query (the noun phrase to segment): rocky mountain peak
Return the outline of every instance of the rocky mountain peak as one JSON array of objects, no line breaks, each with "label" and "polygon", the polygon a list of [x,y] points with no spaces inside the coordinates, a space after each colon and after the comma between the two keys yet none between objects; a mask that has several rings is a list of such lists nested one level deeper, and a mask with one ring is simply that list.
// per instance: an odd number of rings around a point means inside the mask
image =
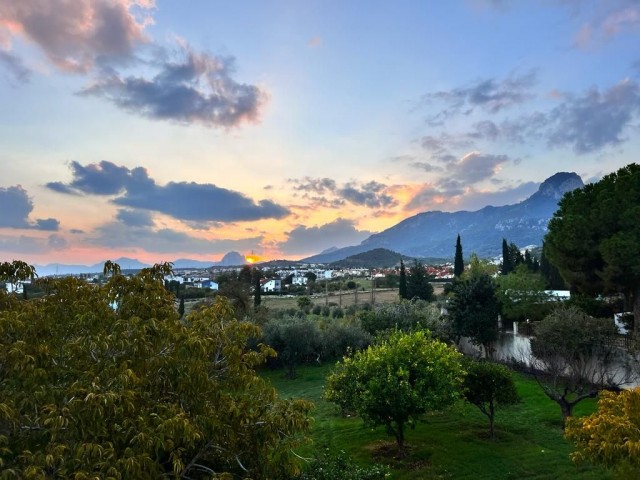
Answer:
[{"label": "rocky mountain peak", "polygon": [[557,201],[561,199],[564,194],[577,188],[582,188],[584,184],[580,176],[574,172],[559,172],[545,180],[540,186],[537,193],[533,196],[549,197]]}]

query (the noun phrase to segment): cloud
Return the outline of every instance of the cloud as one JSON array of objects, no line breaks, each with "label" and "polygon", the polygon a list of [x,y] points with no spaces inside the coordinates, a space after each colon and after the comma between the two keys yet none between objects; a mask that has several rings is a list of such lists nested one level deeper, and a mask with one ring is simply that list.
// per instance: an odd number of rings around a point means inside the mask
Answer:
[{"label": "cloud", "polygon": [[87,239],[88,243],[102,247],[114,249],[128,249],[139,248],[149,252],[167,254],[172,254],[176,252],[204,255],[209,254],[213,255],[232,250],[246,250],[257,249],[263,240],[262,236],[240,239],[207,239],[192,236],[186,233],[167,228],[153,229],[146,226],[133,227],[121,221],[116,221],[99,226]]},{"label": "cloud", "polygon": [[[193,182],[170,182],[165,185],[158,185],[143,167],[130,168],[103,161],[98,164],[83,166],[76,162],[70,164],[73,176],[71,183],[50,182],[47,187],[60,193],[71,194],[116,195],[111,201],[115,204],[124,207],[159,212],[183,221],[216,222],[250,221],[271,218],[279,219],[285,217],[290,213],[288,209],[270,200],[255,201],[238,192],[219,187],[212,184],[200,184]],[[125,217],[133,221],[131,214],[124,213]],[[140,213],[136,220],[141,220]]]},{"label": "cloud", "polygon": [[451,153],[449,149],[461,149],[466,143],[472,145],[476,141],[528,144],[541,141],[548,147],[571,147],[576,154],[586,154],[596,152],[608,147],[619,145],[625,141],[624,134],[625,130],[640,113],[640,85],[635,81],[626,79],[608,89],[604,90],[594,87],[580,95],[563,93],[555,107],[546,111],[537,111],[514,118],[507,118],[498,123],[488,118],[474,123],[471,129],[464,133],[454,134],[443,133],[438,136],[424,136],[421,144],[431,155],[432,160],[451,164]]},{"label": "cloud", "polygon": [[359,186],[352,182],[347,183],[344,187],[337,190],[336,193],[345,200],[353,204],[365,206],[371,208],[382,208],[391,207],[397,205],[397,201],[391,196],[384,193],[386,185],[373,181]]},{"label": "cloud", "polygon": [[0,187],[0,204],[2,207],[0,210],[0,228],[32,229],[41,230],[54,231],[58,230],[59,225],[59,221],[53,218],[43,219],[29,220],[29,216],[34,208],[32,200],[21,186],[17,185],[12,187],[4,188]]},{"label": "cloud", "polygon": [[81,91],[81,95],[101,97],[125,110],[155,120],[170,120],[184,125],[197,123],[209,127],[220,127],[229,128],[238,126],[246,122],[256,122],[268,96],[258,86],[237,83],[231,76],[235,70],[235,60],[231,57],[218,57],[195,52],[184,43],[181,54],[177,60],[165,59],[159,66],[160,71],[151,79],[131,76],[126,77],[114,72]]},{"label": "cloud", "polygon": [[288,182],[293,184],[293,190],[303,192],[302,197],[312,201],[315,205],[333,208],[338,208],[343,206],[347,202],[355,205],[366,206],[372,208],[383,208],[395,206],[397,203],[393,196],[389,195],[386,191],[388,187],[381,183],[374,181],[363,183],[353,181],[340,185],[330,178],[317,178],[305,177],[301,179],[289,179]]},{"label": "cloud", "polygon": [[12,254],[38,254],[47,253],[56,250],[60,250],[66,247],[66,240],[55,234],[45,238],[34,237],[22,235],[17,237],[13,236],[0,236],[0,251],[9,252]]},{"label": "cloud", "polygon": [[517,76],[511,75],[500,82],[493,78],[479,80],[465,87],[460,87],[449,90],[444,90],[424,95],[422,100],[424,104],[442,103],[446,107],[437,113],[430,116],[427,120],[430,125],[440,125],[450,118],[461,114],[468,115],[478,108],[490,113],[495,113],[523,103],[533,98],[532,88],[537,82],[537,75],[535,71]]},{"label": "cloud", "polygon": [[640,112],[640,87],[635,81],[625,80],[603,92],[596,88],[592,88],[581,97],[571,98],[551,111],[549,115],[550,127],[547,138],[550,146],[571,146],[575,152],[581,154],[594,152],[608,146],[618,145],[624,141],[622,136],[625,128],[629,125],[633,117]]},{"label": "cloud", "polygon": [[277,244],[278,248],[284,253],[288,255],[305,254],[322,251],[333,246],[337,247],[341,247],[358,244],[373,233],[366,231],[359,231],[355,226],[354,221],[338,217],[335,221],[319,226],[308,227],[300,225],[288,232],[288,239]]},{"label": "cloud", "polygon": [[406,211],[421,211],[432,210],[455,211],[463,210],[476,211],[487,205],[499,206],[516,204],[530,196],[537,191],[540,183],[532,182],[525,182],[513,187],[507,187],[494,191],[487,191],[470,188],[457,192],[443,192],[436,186],[432,184],[425,184],[413,197],[405,207]]},{"label": "cloud", "polygon": [[119,209],[116,215],[117,220],[121,222],[125,225],[135,227],[154,227],[154,222],[149,212],[142,210],[137,210]]},{"label": "cloud", "polygon": [[155,5],[152,0],[0,0],[0,29],[8,33],[9,37],[23,37],[40,49],[52,65],[61,70],[69,72],[87,72],[97,65],[117,64],[132,58],[135,47],[146,40],[143,30],[150,21],[149,10]]},{"label": "cloud", "polygon": [[637,2],[630,1],[610,2],[605,3],[609,10],[598,12],[594,19],[584,24],[574,37],[574,46],[581,48],[586,48],[598,41],[605,41],[624,32],[635,31],[640,30],[640,7]]},{"label": "cloud", "polygon": [[4,65],[12,77],[20,83],[25,83],[29,82],[32,73],[30,69],[25,66],[21,59],[6,51],[0,50],[0,64]]},{"label": "cloud", "polygon": [[474,184],[490,178],[499,172],[502,165],[511,161],[510,157],[506,155],[500,155],[482,154],[479,152],[470,152],[461,158],[453,167],[450,171],[450,175],[465,185]]}]

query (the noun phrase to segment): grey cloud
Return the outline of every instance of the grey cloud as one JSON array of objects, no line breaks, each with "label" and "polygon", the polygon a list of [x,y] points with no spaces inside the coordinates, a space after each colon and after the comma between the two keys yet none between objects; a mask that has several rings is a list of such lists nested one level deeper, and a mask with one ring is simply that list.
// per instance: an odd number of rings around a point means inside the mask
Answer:
[{"label": "grey cloud", "polygon": [[357,205],[361,205],[373,208],[390,207],[398,204],[393,197],[385,193],[387,186],[381,183],[373,181],[366,183],[360,183],[354,181],[339,185],[333,180],[329,178],[317,178],[305,177],[301,179],[289,179],[288,182],[293,184],[293,189],[304,193],[302,197],[309,200],[315,204],[331,208],[338,208],[342,206],[347,202]]},{"label": "grey cloud", "polygon": [[415,168],[423,170],[426,172],[442,172],[443,168],[439,166],[426,162],[411,162],[409,165]]},{"label": "grey cloud", "polygon": [[119,209],[116,215],[116,219],[121,222],[125,225],[135,227],[150,227],[154,226],[154,222],[149,212],[141,210],[137,210]]},{"label": "grey cloud", "polygon": [[112,195],[120,193],[131,183],[132,171],[123,166],[118,166],[111,162],[106,161],[102,161],[98,164],[91,164],[84,166],[74,160],[70,164],[73,176],[73,180],[68,185],[61,182],[50,182],[46,184],[47,187],[60,193],[71,194],[76,194],[80,193],[102,195]]},{"label": "grey cloud", "polygon": [[606,41],[619,34],[626,31],[640,30],[640,5],[634,0],[624,0],[620,1],[614,1],[602,2],[593,19],[583,25],[581,29],[577,32],[574,38],[574,46],[581,48],[585,48],[596,42]]},{"label": "grey cloud", "polygon": [[[145,0],[0,0],[0,29],[4,27],[15,35],[22,35],[39,47],[51,63],[61,70],[76,72],[87,72],[99,64],[117,63],[131,58],[136,45],[145,41],[143,30],[148,18],[143,13],[153,6],[153,2]],[[138,16],[133,12],[135,6]]]},{"label": "grey cloud", "polygon": [[24,65],[21,59],[4,50],[0,50],[0,64],[4,65],[12,77],[20,83],[28,83],[32,74],[31,70]]},{"label": "grey cloud", "polygon": [[277,246],[283,253],[291,255],[300,254],[305,254],[324,250],[333,246],[342,247],[357,244],[372,234],[368,231],[359,231],[352,220],[338,218],[333,222],[320,226],[308,227],[300,225],[288,232],[288,237],[286,241],[280,242]]},{"label": "grey cloud", "polygon": [[336,184],[334,180],[327,178],[317,178],[305,177],[302,180],[290,179],[288,181],[295,184],[294,190],[300,191],[313,192],[319,194],[327,192],[334,192],[336,189]]},{"label": "grey cloud", "polygon": [[592,88],[584,96],[570,99],[553,110],[549,116],[552,123],[548,136],[549,146],[572,146],[575,152],[581,154],[593,152],[608,146],[620,144],[623,140],[622,135],[624,130],[630,123],[633,117],[640,112],[640,89],[637,83],[630,80],[626,80],[606,91],[601,92],[596,88]]},{"label": "grey cloud", "polygon": [[397,203],[393,197],[384,193],[385,185],[374,181],[358,186],[353,183],[348,183],[336,192],[339,196],[352,203],[358,205],[363,205],[372,208],[391,207],[396,205]]},{"label": "grey cloud", "polygon": [[503,164],[512,160],[506,155],[500,155],[482,154],[478,152],[471,152],[463,157],[458,163],[454,165],[453,171],[451,171],[451,176],[455,178],[465,185],[473,184],[490,178],[497,173],[498,168]]},{"label": "grey cloud", "polygon": [[182,57],[175,61],[166,58],[160,65],[160,72],[151,79],[139,77],[124,77],[114,72],[82,91],[81,95],[95,96],[104,98],[125,110],[156,120],[168,120],[183,124],[199,124],[209,127],[236,127],[243,123],[256,121],[266,100],[266,94],[256,86],[237,83],[231,76],[234,72],[234,59],[230,57],[223,58],[195,52],[185,45]]},{"label": "grey cloud", "polygon": [[140,248],[149,252],[160,253],[172,253],[177,252],[199,254],[216,254],[232,250],[245,250],[258,249],[264,237],[260,236],[236,240],[228,239],[222,239],[212,240],[195,237],[172,229],[165,228],[156,230],[146,227],[132,227],[120,222],[110,222],[96,229],[88,239],[89,243],[103,247],[116,249],[121,248]]},{"label": "grey cloud", "polygon": [[118,195],[111,201],[118,206],[159,212],[183,221],[208,222],[218,221],[222,222],[249,221],[270,218],[283,218],[290,213],[288,209],[270,200],[261,200],[256,202],[240,193],[210,184],[200,184],[193,182],[171,182],[165,185],[159,185],[149,176],[147,170],[141,167],[130,169],[116,165],[110,162],[103,161],[98,164],[83,166],[75,162],[70,163],[74,179],[68,184],[56,182],[47,185],[50,189],[63,193],[79,192],[84,194],[107,195]]},{"label": "grey cloud", "polygon": [[2,205],[2,209],[0,209],[0,228],[16,228],[55,231],[59,226],[59,221],[54,218],[30,220],[29,217],[33,209],[33,203],[27,192],[19,185],[6,188],[0,187],[0,205]]},{"label": "grey cloud", "polygon": [[53,234],[48,237],[47,243],[51,250],[61,250],[67,247],[68,244],[65,238],[64,238],[59,235]]},{"label": "grey cloud", "polygon": [[428,123],[432,125],[440,125],[450,118],[461,114],[468,115],[478,108],[490,113],[496,113],[500,111],[523,103],[533,98],[532,87],[537,83],[537,75],[534,70],[521,75],[511,75],[500,82],[492,78],[479,80],[465,87],[461,87],[446,91],[442,91],[426,94],[423,98],[423,102],[430,105],[435,102],[444,104],[445,108],[428,118]]},{"label": "grey cloud", "polygon": [[17,237],[9,236],[0,236],[0,251],[10,252],[14,254],[34,254],[45,253],[51,250],[46,239],[21,235]]}]

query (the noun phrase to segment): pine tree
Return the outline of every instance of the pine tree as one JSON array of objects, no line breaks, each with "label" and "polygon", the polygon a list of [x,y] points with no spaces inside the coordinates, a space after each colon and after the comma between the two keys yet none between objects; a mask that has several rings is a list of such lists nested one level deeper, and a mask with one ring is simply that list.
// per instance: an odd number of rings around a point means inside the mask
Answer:
[{"label": "pine tree", "polygon": [[416,298],[428,301],[434,301],[434,290],[426,275],[425,269],[423,264],[416,259],[410,268],[409,275],[407,279],[407,298],[412,299]]},{"label": "pine tree", "polygon": [[464,271],[464,262],[460,236],[458,233],[456,244],[454,263],[454,277],[459,278]]},{"label": "pine tree", "polygon": [[400,299],[408,299],[407,291],[407,287],[406,270],[403,262],[401,258],[400,266],[399,287],[399,295]]}]

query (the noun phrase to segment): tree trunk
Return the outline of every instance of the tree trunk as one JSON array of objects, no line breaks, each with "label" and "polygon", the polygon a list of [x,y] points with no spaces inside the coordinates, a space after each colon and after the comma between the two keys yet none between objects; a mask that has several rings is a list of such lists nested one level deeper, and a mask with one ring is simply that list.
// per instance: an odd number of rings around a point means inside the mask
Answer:
[{"label": "tree trunk", "polygon": [[560,406],[562,412],[563,422],[562,426],[564,431],[567,419],[572,416],[572,412],[574,405],[575,404],[569,403],[566,399],[562,398],[557,402]]},{"label": "tree trunk", "polygon": [[406,454],[404,446],[404,422],[397,422],[397,429],[393,429],[394,435],[395,435],[398,448],[397,458],[405,458]]},{"label": "tree trunk", "polygon": [[637,286],[633,295],[633,309],[634,323],[633,332],[634,336],[638,336],[640,332],[640,286]]}]

